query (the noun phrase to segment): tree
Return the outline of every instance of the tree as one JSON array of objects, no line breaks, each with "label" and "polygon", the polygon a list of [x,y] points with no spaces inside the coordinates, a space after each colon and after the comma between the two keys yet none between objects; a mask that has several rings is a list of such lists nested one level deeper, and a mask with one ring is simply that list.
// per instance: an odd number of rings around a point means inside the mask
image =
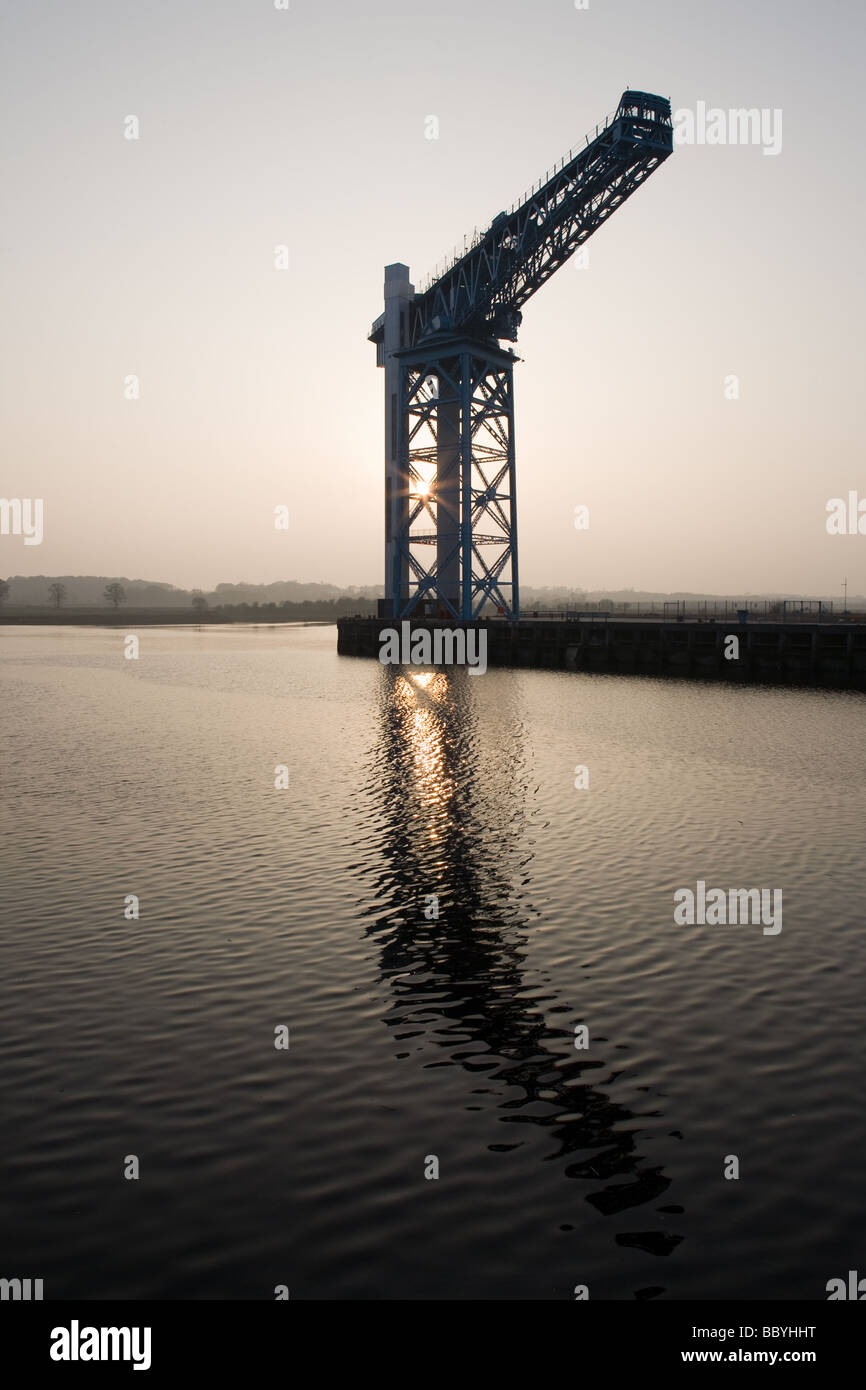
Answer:
[{"label": "tree", "polygon": [[56,581],[49,586],[49,594],[52,603],[58,610],[67,597],[67,588],[62,582]]},{"label": "tree", "polygon": [[209,606],[204,595],[197,591],[193,593],[192,602],[192,608],[200,614]]},{"label": "tree", "polygon": [[116,611],[119,605],[126,601],[126,592],[124,588],[120,583],[115,581],[107,585],[103,593],[103,597],[114,606]]},{"label": "tree", "polygon": [[0,606],[4,603],[8,597],[10,589],[8,582],[4,580],[0,580]]}]

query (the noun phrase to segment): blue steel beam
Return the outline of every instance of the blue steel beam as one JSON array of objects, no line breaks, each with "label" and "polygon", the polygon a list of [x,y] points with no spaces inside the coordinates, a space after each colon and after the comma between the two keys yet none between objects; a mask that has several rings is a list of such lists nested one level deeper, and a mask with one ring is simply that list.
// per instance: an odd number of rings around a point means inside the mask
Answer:
[{"label": "blue steel beam", "polygon": [[522,306],[673,151],[671,103],[662,97],[626,90],[615,114],[597,136],[563,165],[510,214],[501,213],[477,242],[424,292],[414,296],[411,343],[416,344],[430,334],[445,332],[516,341]]}]

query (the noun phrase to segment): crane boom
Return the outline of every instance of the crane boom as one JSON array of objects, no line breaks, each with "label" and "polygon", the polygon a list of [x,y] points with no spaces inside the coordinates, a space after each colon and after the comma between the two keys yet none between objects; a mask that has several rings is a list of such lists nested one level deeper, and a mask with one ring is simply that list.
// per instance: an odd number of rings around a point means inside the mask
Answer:
[{"label": "crane boom", "polygon": [[409,342],[414,345],[431,333],[460,331],[484,338],[516,340],[523,305],[673,151],[671,102],[656,95],[626,90],[615,113],[587,145],[559,167],[510,213],[500,213],[475,244],[414,300]]}]

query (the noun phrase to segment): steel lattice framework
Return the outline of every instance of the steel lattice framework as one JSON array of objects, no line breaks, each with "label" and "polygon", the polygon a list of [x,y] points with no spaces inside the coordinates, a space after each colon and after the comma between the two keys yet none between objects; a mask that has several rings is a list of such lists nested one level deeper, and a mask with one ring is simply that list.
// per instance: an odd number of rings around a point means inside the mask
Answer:
[{"label": "steel lattice framework", "polygon": [[370,332],[386,376],[386,613],[400,618],[431,602],[438,613],[469,622],[490,602],[514,619],[519,615],[514,437],[513,353],[499,346],[499,340],[516,341],[522,306],[673,151],[670,101],[629,89],[614,113],[576,155],[570,155],[509,213],[503,213],[419,295],[410,283],[408,266],[386,266],[385,310]]},{"label": "steel lattice framework", "polygon": [[[398,454],[403,460],[409,491],[409,515],[393,549],[392,564],[397,572],[406,564],[414,603],[434,598],[445,612],[456,619],[477,617],[486,601],[494,601],[504,612],[513,612],[518,591],[513,430],[513,353],[457,339],[450,347],[441,341],[401,355],[401,385]],[[435,547],[435,560],[427,562],[416,547]]]}]

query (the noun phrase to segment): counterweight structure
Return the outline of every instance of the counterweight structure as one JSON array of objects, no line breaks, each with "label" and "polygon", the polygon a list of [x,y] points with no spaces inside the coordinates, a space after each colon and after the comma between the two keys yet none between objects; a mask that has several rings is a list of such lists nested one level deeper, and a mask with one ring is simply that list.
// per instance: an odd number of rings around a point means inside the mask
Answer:
[{"label": "counterweight structure", "polygon": [[403,263],[385,267],[385,309],[369,333],[385,375],[385,615],[399,619],[420,612],[471,622],[490,604],[510,618],[519,617],[513,374],[515,354],[500,343],[516,341],[523,305],[673,150],[670,101],[631,89],[624,93],[616,111],[575,156],[572,152],[511,213],[503,213],[417,295]]}]

